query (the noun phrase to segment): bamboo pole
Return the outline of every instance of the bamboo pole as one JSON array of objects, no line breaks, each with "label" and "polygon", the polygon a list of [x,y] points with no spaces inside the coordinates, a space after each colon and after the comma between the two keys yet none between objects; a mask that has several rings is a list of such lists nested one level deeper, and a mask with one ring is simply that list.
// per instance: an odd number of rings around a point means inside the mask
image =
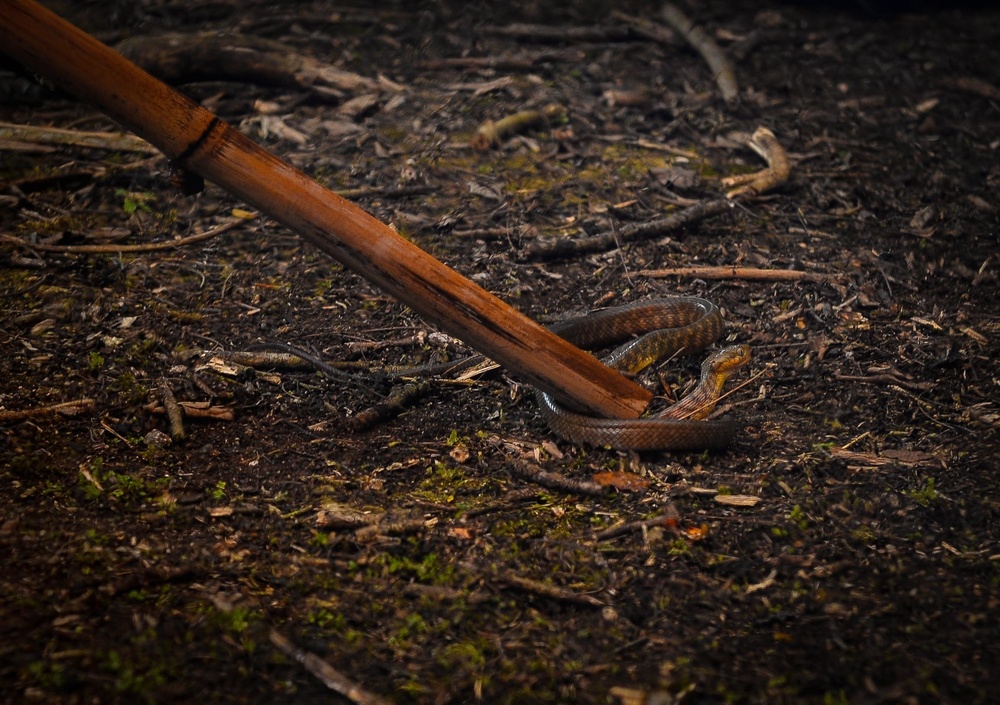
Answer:
[{"label": "bamboo pole", "polygon": [[416,311],[420,315],[504,366],[514,376],[553,395],[559,402],[608,417],[633,418],[643,413],[651,393],[545,329],[404,239],[374,217],[278,159],[201,106],[163,84],[100,42],[31,0],[0,0],[0,50],[78,98],[95,104],[115,120],[161,149],[175,164],[207,178],[300,234],[304,239],[362,275]]}]

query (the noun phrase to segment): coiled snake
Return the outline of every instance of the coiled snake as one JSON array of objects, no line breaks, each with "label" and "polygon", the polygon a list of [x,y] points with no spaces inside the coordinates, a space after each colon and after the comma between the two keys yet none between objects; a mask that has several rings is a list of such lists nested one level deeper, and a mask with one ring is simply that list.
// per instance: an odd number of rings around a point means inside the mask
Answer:
[{"label": "coiled snake", "polygon": [[[732,418],[705,420],[715,406],[726,379],[750,359],[749,346],[737,345],[716,352],[703,363],[699,384],[692,393],[654,416],[631,419],[612,419],[586,416],[562,407],[548,393],[536,392],[540,410],[553,432],[570,442],[632,450],[688,450],[721,449],[729,444],[739,425]],[[667,297],[603,310],[552,326],[552,331],[581,348],[600,348],[636,335],[641,336],[623,344],[602,359],[604,363],[623,372],[635,374],[662,357],[693,353],[706,348],[719,338],[724,326],[719,309],[709,301],[695,297]]]}]

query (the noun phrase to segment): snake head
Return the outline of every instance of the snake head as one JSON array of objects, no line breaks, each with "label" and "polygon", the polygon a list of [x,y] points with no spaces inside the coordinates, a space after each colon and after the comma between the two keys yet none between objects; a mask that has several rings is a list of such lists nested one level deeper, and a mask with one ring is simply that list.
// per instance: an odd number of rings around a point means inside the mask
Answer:
[{"label": "snake head", "polygon": [[751,357],[749,345],[741,344],[724,348],[714,353],[706,359],[702,366],[702,376],[707,375],[718,380],[718,384],[720,388],[726,379],[747,363]]}]

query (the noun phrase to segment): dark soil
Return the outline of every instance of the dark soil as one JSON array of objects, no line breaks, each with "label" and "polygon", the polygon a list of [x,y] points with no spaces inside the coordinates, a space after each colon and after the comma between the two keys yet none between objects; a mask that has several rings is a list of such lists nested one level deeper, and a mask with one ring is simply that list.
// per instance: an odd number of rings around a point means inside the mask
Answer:
[{"label": "dark soil", "polygon": [[[999,291],[1000,10],[920,8],[880,15],[860,7],[816,9],[802,4],[706,2],[694,14],[738,61],[741,104],[725,107],[703,59],[688,48],[627,34],[536,41],[489,31],[514,21],[611,29],[624,27],[607,5],[391,4],[351,10],[334,4],[200,3],[173,1],[68,8],[69,16],[110,44],[132,35],[222,28],[268,37],[343,69],[403,84],[352,119],[337,114],[342,98],[228,82],[189,83],[181,88],[323,183],[343,191],[446,263],[545,323],[597,307],[675,293],[702,295],[724,308],[730,340],[751,343],[754,358],[725,403],[746,424],[729,451],[715,454],[627,453],[576,447],[553,438],[538,419],[532,391],[499,370],[467,384],[440,382],[400,416],[354,433],[349,420],[379,397],[309,369],[251,369],[222,364],[212,353],[283,341],[313,351],[328,362],[359,361],[357,373],[386,393],[388,384],[363,370],[461,356],[462,345],[437,336],[410,311],[274,223],[260,218],[198,245],[142,254],[61,254],[2,243],[0,408],[14,412],[88,397],[95,405],[82,413],[0,422],[0,693],[4,702],[337,702],[339,697],[268,639],[272,628],[373,692],[397,702],[765,703],[995,702],[1000,657]],[[161,242],[213,228],[244,206],[214,186],[191,198],[171,184],[163,158],[70,147],[42,151],[4,144],[0,209],[2,233],[51,245]],[[685,202],[724,194],[717,177],[764,166],[731,135],[769,126],[793,158],[789,183],[685,229],[601,252],[539,262],[523,255],[538,238],[578,237],[657,219]],[[10,75],[1,120],[88,130],[117,129],[94,109]],[[144,409],[166,384],[180,401],[207,402],[234,410],[235,420],[187,421],[187,439],[164,446],[148,443],[168,422]],[[480,122],[551,103],[565,105],[568,118],[512,137],[486,153],[467,148]],[[640,271],[688,264],[760,267],[833,275],[828,280],[789,282],[652,277]],[[433,68],[422,61],[552,51],[529,68]],[[633,473],[648,486],[593,495],[576,491],[601,472]],[[659,375],[676,388],[695,374],[698,361],[663,363]],[[524,475],[537,467],[569,479],[567,488],[544,487]],[[608,527],[658,517],[643,528],[602,536]],[[656,3],[624,9],[660,21]],[[644,92],[635,106],[608,91]]]}]

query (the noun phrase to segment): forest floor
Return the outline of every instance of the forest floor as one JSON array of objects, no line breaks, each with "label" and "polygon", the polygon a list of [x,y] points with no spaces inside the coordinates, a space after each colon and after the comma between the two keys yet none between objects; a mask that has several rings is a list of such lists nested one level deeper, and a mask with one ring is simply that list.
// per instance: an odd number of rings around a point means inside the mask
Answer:
[{"label": "forest floor", "polygon": [[[636,31],[638,15],[663,25],[657,3],[635,3],[615,15],[606,4],[374,3],[370,6],[164,1],[105,6],[66,3],[68,16],[109,44],[132,36],[220,29],[261,36],[375,82],[368,88],[317,91],[202,78],[179,87],[301,170],[353,200],[435,256],[545,324],[597,308],[676,293],[706,297],[724,310],[727,340],[751,345],[753,360],[733,381],[723,411],[743,424],[731,448],[721,453],[639,453],[577,447],[552,436],[538,416],[533,392],[501,369],[468,380],[438,379],[404,412],[357,432],[351,420],[390,389],[378,369],[461,356],[466,349],[360,278],[217,187],[184,196],[156,154],[3,139],[0,156],[0,484],[0,701],[25,703],[338,702],[315,672],[321,660],[358,686],[354,702],[442,703],[994,703],[1000,658],[1000,43],[1000,10],[958,9],[885,13],[762,2],[703,2],[694,16],[735,60],[740,100],[727,107],[703,59],[678,38],[656,41]],[[788,183],[675,230],[627,238],[633,227],[726,194],[719,178],[764,167],[739,136],[768,126],[791,157]],[[2,121],[98,132],[119,129],[93,108],[11,73],[0,74]],[[358,376],[361,387],[303,368],[242,366],[230,355],[263,343],[290,343]],[[479,151],[469,144],[482,122],[552,103],[566,113]],[[187,438],[170,443],[158,405],[167,387],[178,401],[209,405],[220,417],[186,421]],[[74,253],[63,246],[162,243],[227,226],[204,241],[151,252]],[[609,247],[564,256],[540,250],[536,243],[613,234]],[[662,363],[655,374],[675,390],[697,374],[698,359]],[[808,273],[799,280],[750,280],[738,275],[750,268]],[[652,271],[704,265],[739,269],[720,278]],[[74,414],[9,415],[85,398]],[[527,36],[513,21],[549,26],[553,37]]]}]

